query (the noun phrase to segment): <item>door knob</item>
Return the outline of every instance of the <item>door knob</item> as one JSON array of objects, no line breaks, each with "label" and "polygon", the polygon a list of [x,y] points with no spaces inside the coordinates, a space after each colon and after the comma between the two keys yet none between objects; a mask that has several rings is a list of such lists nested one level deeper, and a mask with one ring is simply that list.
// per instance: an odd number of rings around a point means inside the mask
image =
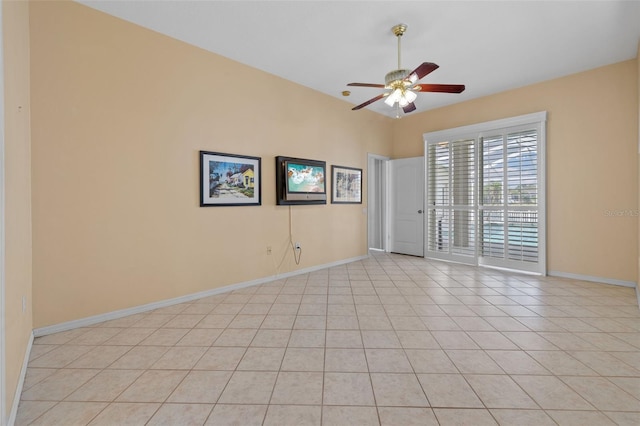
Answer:
[{"label": "door knob", "polygon": [[418,213],[421,214],[423,213],[423,210],[418,210]]}]

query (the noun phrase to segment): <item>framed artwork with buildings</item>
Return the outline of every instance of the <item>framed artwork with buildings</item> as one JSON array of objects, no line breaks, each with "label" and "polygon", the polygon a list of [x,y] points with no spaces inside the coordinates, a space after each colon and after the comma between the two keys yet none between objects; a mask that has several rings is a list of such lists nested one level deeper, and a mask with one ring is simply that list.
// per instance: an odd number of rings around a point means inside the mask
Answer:
[{"label": "framed artwork with buildings", "polygon": [[249,156],[205,151],[200,151],[200,207],[225,206],[254,206],[261,205],[261,158]]},{"label": "framed artwork with buildings", "polygon": [[362,204],[362,169],[356,168],[332,165],[332,203],[355,204]]}]

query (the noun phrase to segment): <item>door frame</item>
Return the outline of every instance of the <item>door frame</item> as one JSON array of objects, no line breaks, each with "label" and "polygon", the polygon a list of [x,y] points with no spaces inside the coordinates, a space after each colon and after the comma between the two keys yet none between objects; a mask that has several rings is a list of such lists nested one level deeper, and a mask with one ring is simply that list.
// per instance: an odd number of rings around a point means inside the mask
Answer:
[{"label": "door frame", "polygon": [[[367,249],[370,250],[389,252],[389,187],[389,169],[388,165],[390,158],[379,154],[367,153]],[[381,222],[382,230],[381,242],[383,247],[379,249],[371,247],[371,242],[372,236],[371,227],[375,221],[373,218],[373,213],[379,207],[382,214]],[[383,169],[379,177],[375,171],[375,161],[382,161]],[[375,193],[382,193],[382,198],[380,201]]]}]

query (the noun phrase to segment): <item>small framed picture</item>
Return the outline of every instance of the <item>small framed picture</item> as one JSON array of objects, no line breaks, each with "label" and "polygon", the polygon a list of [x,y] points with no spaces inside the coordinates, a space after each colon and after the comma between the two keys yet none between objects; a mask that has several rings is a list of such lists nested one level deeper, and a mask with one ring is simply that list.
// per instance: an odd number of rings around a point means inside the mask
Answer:
[{"label": "small framed picture", "polygon": [[225,206],[252,206],[261,205],[261,158],[249,156],[204,151],[200,151],[200,207]]},{"label": "small framed picture", "polygon": [[362,204],[362,169],[333,165],[332,168],[332,203],[358,204]]}]

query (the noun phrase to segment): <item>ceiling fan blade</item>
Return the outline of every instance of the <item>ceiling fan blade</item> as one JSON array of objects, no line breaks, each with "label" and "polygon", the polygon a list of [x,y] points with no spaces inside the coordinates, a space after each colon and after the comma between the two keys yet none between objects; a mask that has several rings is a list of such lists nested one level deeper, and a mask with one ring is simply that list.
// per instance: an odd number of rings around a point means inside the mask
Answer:
[{"label": "ceiling fan blade", "polygon": [[389,95],[387,94],[389,93],[383,93],[351,109],[354,110],[358,110],[369,105],[370,104],[375,102]]},{"label": "ceiling fan blade", "polygon": [[403,108],[404,113],[409,113],[416,110],[416,107],[414,103],[413,102],[404,107]]},{"label": "ceiling fan blade", "polygon": [[430,73],[434,71],[439,67],[436,63],[425,62],[420,65],[413,71],[408,75],[407,79],[413,83],[414,83]]},{"label": "ceiling fan blade", "polygon": [[465,85],[447,84],[420,84],[413,87],[412,89],[416,91],[423,92],[432,92],[455,93],[462,93],[465,89]]},{"label": "ceiling fan blade", "polygon": [[383,88],[386,86],[383,84],[378,84],[360,83],[350,83],[346,85],[349,86],[366,87]]}]

